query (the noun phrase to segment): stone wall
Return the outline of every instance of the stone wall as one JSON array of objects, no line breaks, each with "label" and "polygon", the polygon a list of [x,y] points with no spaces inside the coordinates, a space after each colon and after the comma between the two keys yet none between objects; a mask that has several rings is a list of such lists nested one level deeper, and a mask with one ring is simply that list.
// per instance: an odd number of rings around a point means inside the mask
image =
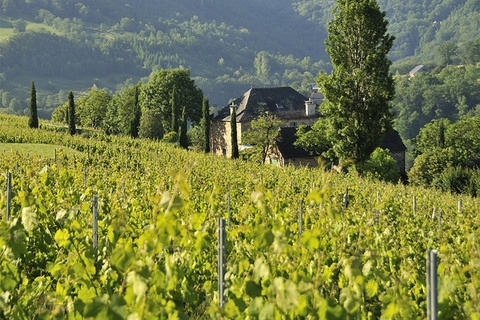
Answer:
[{"label": "stone wall", "polygon": [[[230,122],[221,121],[213,120],[210,127],[211,132],[210,133],[211,152],[218,155],[225,155],[230,158],[231,152],[231,135]],[[294,122],[296,126],[303,125],[307,125],[312,126],[319,118],[301,118],[297,119],[293,118],[285,121],[282,126],[284,127],[288,127]],[[242,133],[250,129],[250,123],[237,123],[237,132],[238,146],[242,145]]]}]

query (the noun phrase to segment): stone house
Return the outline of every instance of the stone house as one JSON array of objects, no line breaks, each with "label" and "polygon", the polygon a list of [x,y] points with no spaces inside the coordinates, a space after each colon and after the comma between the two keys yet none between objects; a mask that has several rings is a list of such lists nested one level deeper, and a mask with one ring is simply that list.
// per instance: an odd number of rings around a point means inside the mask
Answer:
[{"label": "stone house", "polygon": [[275,116],[284,123],[281,127],[297,127],[302,124],[307,125],[312,125],[317,121],[320,116],[317,110],[317,105],[311,100],[306,100],[306,98],[291,87],[264,87],[260,88],[252,88],[243,94],[242,97],[235,99],[231,104],[226,106],[215,112],[211,122],[211,148],[212,152],[218,155],[225,155],[230,156],[231,152],[231,142],[230,117],[233,104],[236,110],[237,130],[237,138],[240,151],[250,146],[242,144],[242,133],[250,129],[250,122],[266,112]]},{"label": "stone house", "polygon": [[[271,149],[265,162],[280,166],[284,166],[289,164],[297,166],[318,166],[317,158],[321,155],[312,155],[307,151],[293,145],[296,139],[296,130],[299,125],[311,126],[322,116],[317,110],[317,104],[311,98],[307,100],[302,94],[290,87],[265,87],[261,88],[252,88],[228,105],[215,112],[211,122],[211,149],[214,154],[231,156],[231,141],[230,118],[232,106],[235,106],[237,117],[237,138],[240,151],[251,146],[242,144],[242,133],[250,129],[250,122],[266,112],[275,115],[282,123],[277,143]],[[405,172],[405,154],[406,148],[397,132],[393,131],[385,136],[380,147],[389,149],[397,163],[401,172]]]}]

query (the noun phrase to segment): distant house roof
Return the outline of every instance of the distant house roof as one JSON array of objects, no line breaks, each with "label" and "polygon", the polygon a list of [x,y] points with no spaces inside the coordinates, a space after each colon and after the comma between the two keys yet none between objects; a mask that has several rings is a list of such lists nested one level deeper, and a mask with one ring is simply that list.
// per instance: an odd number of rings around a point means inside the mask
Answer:
[{"label": "distant house roof", "polygon": [[310,97],[312,100],[319,101],[319,100],[323,101],[324,99],[324,95],[320,92],[315,92],[311,93]]},{"label": "distant house roof", "polygon": [[[321,154],[311,154],[306,150],[302,148],[294,146],[294,143],[297,139],[296,134],[297,128],[293,127],[284,127],[280,129],[279,137],[277,141],[277,146],[280,152],[285,159],[298,158],[304,158],[317,157]],[[403,152],[407,149],[402,140],[398,132],[394,130],[392,130],[384,136],[380,147],[384,149],[388,149],[392,153]],[[311,126],[306,126],[305,131],[311,130]]]},{"label": "distant house roof", "polygon": [[[281,120],[307,118],[305,111],[305,101],[308,99],[291,87],[264,87],[262,88],[252,88],[243,94],[243,96],[232,101],[236,106],[237,122],[249,122],[268,111],[270,114],[274,114]],[[212,119],[222,121],[230,121],[230,106],[228,105],[220,109],[217,115]],[[320,116],[317,110],[315,115]]]},{"label": "distant house roof", "polygon": [[414,75],[419,72],[425,72],[429,70],[423,65],[418,65],[409,72],[410,75]]}]

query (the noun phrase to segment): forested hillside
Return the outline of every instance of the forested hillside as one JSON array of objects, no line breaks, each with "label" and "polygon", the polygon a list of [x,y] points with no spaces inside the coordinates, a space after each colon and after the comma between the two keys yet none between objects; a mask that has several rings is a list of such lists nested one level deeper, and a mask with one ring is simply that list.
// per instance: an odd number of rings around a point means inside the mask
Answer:
[{"label": "forested hillside", "polygon": [[[0,0],[0,111],[23,115],[28,105],[28,90],[31,80],[35,80],[38,90],[40,116],[48,118],[55,107],[64,103],[69,90],[86,94],[93,85],[115,91],[138,81],[146,82],[146,78],[152,71],[163,68],[188,68],[197,84],[211,100],[213,104],[223,104],[252,86],[290,85],[299,90],[305,90],[302,84],[313,82],[320,70],[329,71],[329,57],[324,53],[325,28],[335,4],[333,0],[263,0],[227,1],[211,0],[185,1],[121,0],[117,1],[69,0]],[[380,4],[390,22],[389,29],[396,39],[390,58],[396,61],[393,69],[405,74],[412,66],[422,63],[439,64],[438,46],[447,41],[457,43],[459,50],[457,60],[462,61],[464,48],[477,36],[480,20],[480,0],[444,1],[419,0],[406,2],[395,0],[380,0]]]}]

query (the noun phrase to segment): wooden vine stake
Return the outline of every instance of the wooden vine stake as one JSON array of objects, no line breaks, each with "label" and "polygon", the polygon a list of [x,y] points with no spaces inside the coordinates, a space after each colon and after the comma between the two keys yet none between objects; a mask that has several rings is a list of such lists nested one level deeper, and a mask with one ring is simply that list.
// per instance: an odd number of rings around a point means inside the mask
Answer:
[{"label": "wooden vine stake", "polygon": [[460,200],[458,200],[458,213],[460,214],[462,210],[462,201]]},{"label": "wooden vine stake", "polygon": [[219,303],[219,308],[223,308],[225,304],[224,294],[225,286],[224,280],[226,263],[225,262],[225,240],[226,236],[225,227],[225,218],[219,218],[218,222],[219,226],[218,241],[218,281]]},{"label": "wooden vine stake", "polygon": [[98,249],[98,198],[97,196],[93,196],[92,212],[93,214],[93,245],[94,249]]},{"label": "wooden vine stake", "polygon": [[438,307],[437,284],[437,260],[438,250],[427,250],[426,262],[427,278],[427,320],[436,320],[438,315]]},{"label": "wooden vine stake", "polygon": [[8,172],[7,175],[7,182],[6,209],[6,213],[5,218],[6,216],[6,221],[9,221],[11,212],[11,192],[12,184],[11,182],[12,176],[11,172]]}]

